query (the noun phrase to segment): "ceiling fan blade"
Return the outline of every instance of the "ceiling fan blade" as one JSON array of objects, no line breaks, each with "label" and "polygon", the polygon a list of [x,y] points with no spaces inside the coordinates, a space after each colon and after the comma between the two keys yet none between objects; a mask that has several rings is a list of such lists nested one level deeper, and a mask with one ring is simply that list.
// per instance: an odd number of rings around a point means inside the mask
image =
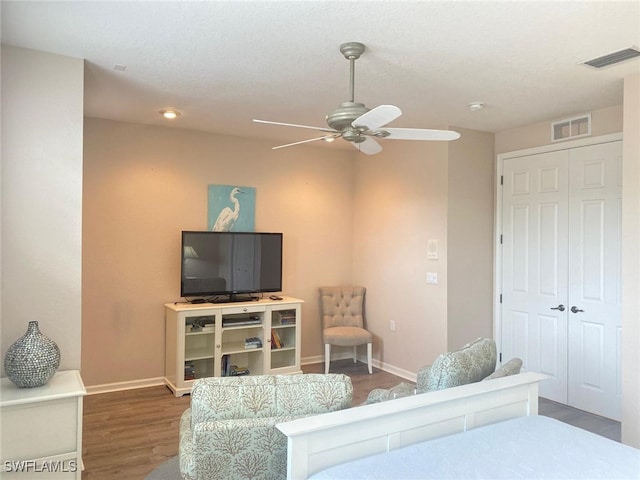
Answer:
[{"label": "ceiling fan blade", "polygon": [[368,155],[372,155],[380,152],[382,149],[381,145],[375,140],[367,135],[364,141],[359,143],[351,142],[354,147],[363,153]]},{"label": "ceiling fan blade", "polygon": [[460,135],[458,132],[447,130],[418,129],[410,128],[385,128],[384,131],[388,132],[390,135],[383,137],[387,139],[410,140],[444,141],[449,141],[458,139]]},{"label": "ceiling fan blade", "polygon": [[295,124],[278,122],[262,120],[257,119],[253,119],[254,122],[258,123],[274,125],[293,127],[300,128],[310,129],[320,131],[331,133],[337,133],[336,130],[330,129],[330,128],[310,126]]},{"label": "ceiling fan blade", "polygon": [[352,122],[352,126],[356,128],[361,127],[365,127],[370,130],[377,129],[387,124],[402,115],[402,111],[398,107],[391,105],[381,105],[370,110],[359,117]]},{"label": "ceiling fan blade", "polygon": [[325,135],[323,136],[314,138],[296,142],[291,143],[272,147],[272,150],[288,147],[301,144],[308,143],[319,140],[325,140],[329,138],[335,138],[339,136],[340,135]]}]

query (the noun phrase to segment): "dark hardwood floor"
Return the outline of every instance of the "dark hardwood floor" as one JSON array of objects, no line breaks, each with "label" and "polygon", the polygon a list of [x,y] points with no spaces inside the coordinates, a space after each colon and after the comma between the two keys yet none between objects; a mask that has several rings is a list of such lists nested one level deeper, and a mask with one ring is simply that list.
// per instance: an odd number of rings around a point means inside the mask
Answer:
[{"label": "dark hardwood floor", "polygon": [[[83,450],[84,470],[82,476],[83,480],[141,480],[161,463],[178,454],[178,437],[180,416],[189,405],[190,395],[177,398],[164,385],[132,390],[92,395],[84,397]],[[365,401],[369,392],[375,388],[390,388],[405,380],[399,377],[375,368],[373,375],[368,374],[366,364],[354,363],[350,360],[339,360],[331,363],[331,373],[343,373],[350,376],[354,388],[353,405],[359,405]],[[541,398],[540,413],[616,440],[620,442],[620,423],[549,401]],[[324,373],[324,364],[303,365],[303,373]]]},{"label": "dark hardwood floor", "polygon": [[158,386],[125,391],[91,395],[84,397],[83,434],[83,457],[84,469],[82,476],[83,480],[144,479],[154,468],[178,453],[179,418],[183,411],[189,407],[190,395],[176,398],[166,386]]},{"label": "dark hardwood floor", "polygon": [[563,422],[603,436],[617,442],[621,442],[621,423],[616,421],[573,408],[544,398],[539,398],[539,414],[557,419]]}]

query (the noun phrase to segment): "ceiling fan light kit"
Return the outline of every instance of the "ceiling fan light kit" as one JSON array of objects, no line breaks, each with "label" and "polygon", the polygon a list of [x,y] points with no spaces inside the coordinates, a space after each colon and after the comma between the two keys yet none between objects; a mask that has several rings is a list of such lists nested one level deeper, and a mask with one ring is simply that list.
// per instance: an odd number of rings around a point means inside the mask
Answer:
[{"label": "ceiling fan light kit", "polygon": [[370,155],[380,152],[382,148],[376,139],[418,140],[441,141],[451,141],[460,137],[459,133],[447,130],[435,130],[411,128],[381,128],[400,116],[402,112],[398,107],[391,105],[381,105],[369,110],[363,103],[355,102],[354,94],[355,78],[355,62],[365,50],[365,45],[358,42],[350,42],[340,45],[340,52],[350,63],[350,100],[342,103],[326,117],[328,128],[254,119],[254,122],[275,125],[310,129],[326,133],[323,136],[273,147],[273,150],[311,142],[318,140],[332,141],[336,138],[341,138],[349,142],[362,152]]}]

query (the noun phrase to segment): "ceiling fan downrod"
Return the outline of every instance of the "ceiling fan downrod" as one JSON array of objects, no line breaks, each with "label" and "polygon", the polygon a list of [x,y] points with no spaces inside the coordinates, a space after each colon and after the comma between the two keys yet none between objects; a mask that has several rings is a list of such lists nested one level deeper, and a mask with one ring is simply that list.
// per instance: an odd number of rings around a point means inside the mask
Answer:
[{"label": "ceiling fan downrod", "polygon": [[350,101],[342,103],[332,112],[326,117],[327,124],[332,128],[343,133],[342,137],[346,139],[349,137],[360,139],[359,135],[352,135],[343,130],[351,127],[353,121],[358,118],[369,110],[364,104],[355,102],[354,98],[355,62],[365,50],[365,45],[357,42],[349,42],[341,45],[340,50],[344,57],[350,61]]},{"label": "ceiling fan downrod", "polygon": [[350,99],[349,101],[353,103],[355,97],[354,93],[355,89],[354,87],[355,83],[355,60],[357,60],[365,50],[365,45],[361,43],[357,42],[349,42],[341,45],[340,50],[343,55],[350,63]]}]

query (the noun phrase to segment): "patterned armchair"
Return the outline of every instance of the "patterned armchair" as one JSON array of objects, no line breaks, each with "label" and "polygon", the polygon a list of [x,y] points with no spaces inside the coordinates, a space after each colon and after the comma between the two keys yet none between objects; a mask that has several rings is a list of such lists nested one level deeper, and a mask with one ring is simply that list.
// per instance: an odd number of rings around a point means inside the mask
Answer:
[{"label": "patterned armchair", "polygon": [[274,425],[301,417],[349,408],[352,401],[352,386],[350,378],[341,374],[301,374],[297,375],[274,375],[210,378],[195,380],[191,395],[191,407],[184,412],[181,418],[179,456],[181,474],[184,480],[207,479],[238,479],[269,480],[286,478],[287,458],[287,439]]},{"label": "patterned armchair", "polygon": [[390,389],[376,389],[370,392],[366,403],[374,403],[404,396],[414,393],[424,393],[458,386],[508,375],[519,373],[522,363],[520,359],[514,358],[496,370],[496,362],[497,358],[495,342],[491,339],[479,338],[473,342],[464,346],[459,350],[439,355],[432,365],[421,368],[417,375],[417,381],[415,386],[404,382]]}]

